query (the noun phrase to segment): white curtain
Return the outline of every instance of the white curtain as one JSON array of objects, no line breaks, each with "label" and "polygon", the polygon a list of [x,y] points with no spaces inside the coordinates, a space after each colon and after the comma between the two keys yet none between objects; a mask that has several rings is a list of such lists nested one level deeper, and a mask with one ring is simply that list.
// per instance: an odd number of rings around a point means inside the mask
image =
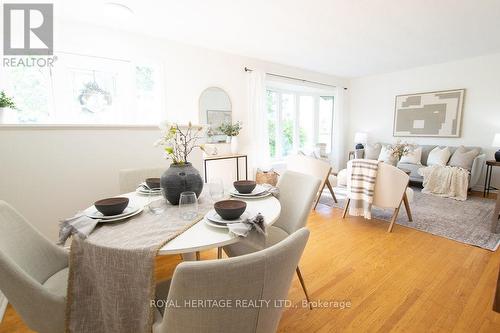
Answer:
[{"label": "white curtain", "polygon": [[344,110],[346,110],[347,104],[346,90],[341,87],[335,89],[337,89],[334,108],[334,117],[333,140],[332,150],[330,158],[332,164],[334,168],[337,172],[345,168],[347,161],[345,151],[345,146],[344,138],[347,132],[347,126],[345,114]]},{"label": "white curtain", "polygon": [[250,170],[252,170],[254,175],[257,168],[265,169],[269,169],[271,164],[270,159],[268,124],[266,106],[266,73],[258,70],[254,70],[248,74],[248,97],[249,125],[250,133],[249,137],[250,147],[250,153],[249,157],[251,166]]}]

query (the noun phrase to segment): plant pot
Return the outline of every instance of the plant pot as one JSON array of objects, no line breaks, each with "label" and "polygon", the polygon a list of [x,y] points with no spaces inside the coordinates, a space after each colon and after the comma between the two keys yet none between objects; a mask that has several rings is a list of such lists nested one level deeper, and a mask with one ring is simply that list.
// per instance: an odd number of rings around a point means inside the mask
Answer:
[{"label": "plant pot", "polygon": [[238,152],[238,141],[237,137],[232,137],[230,146],[231,148],[231,153],[233,154],[237,154]]},{"label": "plant pot", "polygon": [[0,124],[3,124],[4,123],[5,115],[5,114],[7,110],[7,108],[0,107]]},{"label": "plant pot", "polygon": [[203,181],[197,169],[193,167],[191,163],[187,163],[183,164],[171,164],[169,168],[163,173],[160,180],[161,186],[164,190],[165,197],[172,205],[178,205],[181,193],[185,191],[194,191],[197,197],[201,194],[203,187]]},{"label": "plant pot", "polygon": [[233,137],[229,136],[226,136],[226,143],[231,143],[232,140],[230,139]]}]

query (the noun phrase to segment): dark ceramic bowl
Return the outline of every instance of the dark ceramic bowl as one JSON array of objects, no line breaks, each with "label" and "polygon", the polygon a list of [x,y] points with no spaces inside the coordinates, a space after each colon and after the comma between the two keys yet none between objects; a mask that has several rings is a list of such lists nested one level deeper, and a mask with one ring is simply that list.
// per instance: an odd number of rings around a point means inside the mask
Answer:
[{"label": "dark ceramic bowl", "polygon": [[255,188],[256,186],[256,182],[251,180],[243,180],[239,181],[235,181],[233,184],[233,185],[238,192],[244,194],[248,194],[252,192]]},{"label": "dark ceramic bowl", "polygon": [[122,213],[128,205],[129,201],[129,198],[121,197],[115,197],[113,198],[109,198],[100,200],[95,202],[94,204],[97,210],[103,214],[103,215],[108,216],[117,215]]},{"label": "dark ceramic bowl", "polygon": [[160,184],[160,178],[147,178],[145,181],[147,185],[150,189],[157,189],[161,187]]},{"label": "dark ceramic bowl", "polygon": [[223,200],[215,203],[214,206],[215,211],[225,220],[234,220],[239,218],[243,214],[246,209],[247,204],[243,201],[237,200]]}]

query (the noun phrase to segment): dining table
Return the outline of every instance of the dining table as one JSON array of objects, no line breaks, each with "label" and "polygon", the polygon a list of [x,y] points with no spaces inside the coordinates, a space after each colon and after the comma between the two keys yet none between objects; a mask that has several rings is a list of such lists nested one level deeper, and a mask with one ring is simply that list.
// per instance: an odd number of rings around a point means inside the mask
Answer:
[{"label": "dining table", "polygon": [[[181,254],[184,260],[194,260],[196,252],[218,248],[238,242],[242,238],[229,232],[228,228],[216,228],[207,224],[204,218],[189,228],[167,243],[159,250],[158,255],[164,255]],[[281,206],[279,200],[272,195],[261,198],[236,198],[247,203],[247,211],[254,215],[261,213],[264,218],[266,226],[271,226],[279,218],[281,211]],[[149,210],[147,206],[150,201],[155,198],[135,192],[131,192],[119,196],[130,198],[130,205],[145,207],[142,213],[131,218],[140,218],[145,214],[152,214]],[[202,195],[204,200],[212,200],[209,195]],[[204,214],[207,212],[199,212]],[[168,223],[168,216],[166,221]]]}]

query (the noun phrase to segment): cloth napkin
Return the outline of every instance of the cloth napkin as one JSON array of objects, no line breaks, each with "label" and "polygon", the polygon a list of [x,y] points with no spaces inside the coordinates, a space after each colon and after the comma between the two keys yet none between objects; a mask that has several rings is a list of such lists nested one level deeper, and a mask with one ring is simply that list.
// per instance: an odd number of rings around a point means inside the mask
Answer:
[{"label": "cloth napkin", "polygon": [[265,223],[263,215],[259,213],[253,218],[249,218],[242,222],[236,223],[231,223],[227,224],[230,233],[236,234],[239,238],[245,238],[245,242],[249,243],[253,246],[257,248],[264,248],[266,243],[266,236],[267,236]]},{"label": "cloth napkin", "polygon": [[280,193],[279,188],[276,187],[266,183],[260,185],[265,188],[267,192],[271,193],[275,198],[279,199],[279,195]]},{"label": "cloth napkin", "polygon": [[80,212],[73,217],[60,221],[59,240],[57,245],[64,246],[68,238],[72,235],[76,235],[83,239],[87,238],[90,234],[95,228],[100,221],[99,219],[93,219],[87,216]]}]

